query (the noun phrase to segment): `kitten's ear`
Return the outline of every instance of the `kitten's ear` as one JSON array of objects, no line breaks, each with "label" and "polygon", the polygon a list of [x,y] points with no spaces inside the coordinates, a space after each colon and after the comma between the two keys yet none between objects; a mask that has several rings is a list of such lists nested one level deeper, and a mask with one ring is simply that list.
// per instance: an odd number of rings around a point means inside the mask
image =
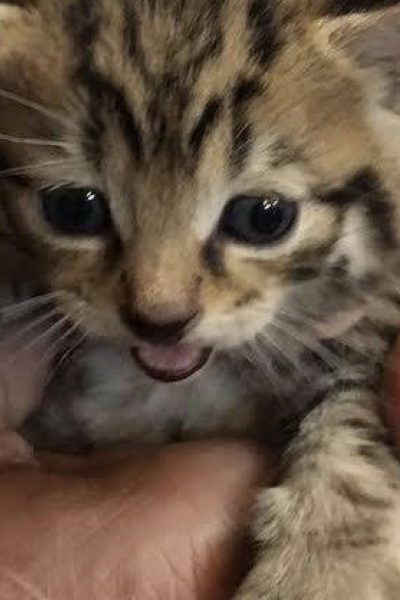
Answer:
[{"label": "kitten's ear", "polygon": [[342,51],[359,67],[367,71],[365,82],[381,95],[381,99],[387,107],[400,113],[400,0],[394,1],[386,0],[315,0],[316,3],[324,4],[325,10],[318,20],[319,25],[315,30],[328,37],[331,44]]},{"label": "kitten's ear", "polygon": [[[320,22],[332,41],[344,49],[362,66],[372,66],[400,72],[400,0],[381,0],[377,1],[369,0],[325,0],[326,11]],[[328,10],[328,4],[335,6]]]}]

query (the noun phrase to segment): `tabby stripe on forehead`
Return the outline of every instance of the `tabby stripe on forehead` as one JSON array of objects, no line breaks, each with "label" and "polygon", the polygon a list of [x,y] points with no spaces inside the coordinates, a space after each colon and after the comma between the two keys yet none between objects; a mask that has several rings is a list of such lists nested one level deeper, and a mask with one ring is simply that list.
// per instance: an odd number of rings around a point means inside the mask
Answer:
[{"label": "tabby stripe on forehead", "polygon": [[321,194],[317,194],[320,199],[324,202],[330,203],[344,208],[354,205],[361,205],[364,209],[364,213],[369,222],[371,231],[379,234],[380,241],[382,245],[388,248],[395,248],[397,243],[393,220],[393,208],[390,201],[390,196],[383,186],[377,173],[371,168],[365,168],[354,175],[340,187]]},{"label": "tabby stripe on forehead", "polygon": [[244,165],[252,146],[252,126],[248,119],[247,110],[249,103],[255,98],[261,94],[262,88],[258,81],[254,79],[242,79],[236,85],[233,91],[232,104],[232,115],[233,125],[232,140],[233,144],[231,161],[236,170],[242,169]]},{"label": "tabby stripe on forehead", "polygon": [[99,17],[96,3],[92,0],[76,0],[65,10],[65,16],[66,26],[76,44],[75,51],[78,50],[77,54],[80,58],[81,64],[90,64],[92,57],[93,45],[98,31],[99,21]]},{"label": "tabby stripe on forehead", "polygon": [[123,10],[123,18],[124,22],[123,33],[123,40],[126,52],[131,57],[135,56],[138,49],[138,25],[136,9],[132,2],[128,0],[123,0],[122,4]]},{"label": "tabby stripe on forehead", "polygon": [[[70,50],[76,52],[76,56],[79,57],[79,62],[75,69],[74,77],[79,85],[85,84],[86,72],[91,69],[91,65],[93,60],[93,51],[96,38],[98,33],[99,21],[99,17],[96,4],[91,0],[76,0],[69,5],[65,11],[65,27],[69,31],[73,46]],[[87,110],[87,116],[83,125],[84,131],[84,146],[89,159],[93,161],[96,165],[100,165],[102,158],[102,148],[101,141],[104,127],[99,112],[96,99],[89,96],[89,104]]]},{"label": "tabby stripe on forehead", "polygon": [[206,139],[214,127],[218,124],[220,116],[222,112],[223,104],[219,98],[214,98],[208,101],[197,123],[191,132],[189,139],[189,146],[195,156],[198,155]]},{"label": "tabby stripe on forehead", "polygon": [[140,23],[136,5],[130,0],[123,0],[123,18],[124,22],[123,29],[123,47],[128,60],[133,60],[147,86],[154,86],[155,84],[154,76],[146,63],[146,58],[145,53],[141,44],[139,30]]},{"label": "tabby stripe on forehead", "polygon": [[81,52],[81,59],[76,74],[79,83],[85,87],[90,96],[90,102],[88,120],[86,131],[90,153],[96,162],[100,164],[102,155],[101,138],[105,128],[100,110],[104,109],[117,116],[123,134],[136,159],[141,161],[143,154],[143,146],[141,132],[124,92],[121,87],[111,81],[104,75],[93,67],[93,52],[99,26],[99,15],[95,3],[91,0],[78,0],[71,5],[66,14],[67,24],[76,43]]},{"label": "tabby stripe on forehead", "polygon": [[143,142],[141,130],[131,107],[123,90],[116,84],[111,81],[99,72],[92,68],[80,71],[80,77],[81,81],[85,86],[92,98],[94,104],[98,105],[97,111],[102,108],[108,111],[110,116],[115,113],[120,125],[121,131],[129,147],[132,151],[137,161],[141,161],[143,157]]},{"label": "tabby stripe on forehead", "polygon": [[252,50],[255,57],[260,66],[264,68],[268,68],[275,58],[281,46],[280,35],[279,29],[275,22],[275,17],[273,3],[271,0],[251,0],[249,8],[248,17],[249,25],[251,30],[252,44]]}]

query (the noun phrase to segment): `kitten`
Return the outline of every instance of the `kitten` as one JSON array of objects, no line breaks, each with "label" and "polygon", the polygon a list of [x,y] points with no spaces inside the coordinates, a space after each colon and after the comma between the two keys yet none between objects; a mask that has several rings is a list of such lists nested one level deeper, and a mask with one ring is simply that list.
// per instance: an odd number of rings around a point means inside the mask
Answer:
[{"label": "kitten", "polygon": [[387,86],[389,68],[383,39],[398,38],[394,12],[373,13],[399,2],[310,0],[19,0],[0,3],[0,158],[5,176],[1,188],[2,230],[30,255],[41,274],[37,287],[52,294],[57,308],[90,339],[59,369],[42,412],[26,426],[33,440],[72,449],[124,440],[159,441],[227,432],[278,441],[285,449],[278,487],[260,492],[254,530],[259,547],[258,561],[235,600],[395,600],[400,594],[400,470],[384,422],[383,368],[400,324],[399,120],[396,114],[396,67]]}]

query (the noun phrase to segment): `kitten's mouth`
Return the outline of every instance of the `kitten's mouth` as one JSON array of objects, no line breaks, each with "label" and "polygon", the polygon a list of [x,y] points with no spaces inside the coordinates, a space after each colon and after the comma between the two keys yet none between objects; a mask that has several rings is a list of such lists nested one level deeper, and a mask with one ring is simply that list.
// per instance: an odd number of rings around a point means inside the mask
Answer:
[{"label": "kitten's mouth", "polygon": [[202,369],[208,361],[212,351],[208,349],[200,349],[189,344],[181,343],[168,346],[146,344],[132,350],[133,357],[146,374],[156,380],[168,383],[183,381]]}]

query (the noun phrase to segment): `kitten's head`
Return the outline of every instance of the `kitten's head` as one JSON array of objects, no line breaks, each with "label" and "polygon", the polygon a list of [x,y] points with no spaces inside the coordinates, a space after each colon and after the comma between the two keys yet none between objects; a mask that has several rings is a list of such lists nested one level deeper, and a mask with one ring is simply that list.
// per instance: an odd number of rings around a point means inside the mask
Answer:
[{"label": "kitten's head", "polygon": [[[279,314],[302,311],[319,324],[349,308],[346,290],[370,279],[397,246],[391,190],[395,188],[385,152],[375,141],[378,86],[365,93],[362,77],[327,40],[335,22],[359,23],[355,13],[382,7],[382,1],[208,0],[23,0],[0,3],[0,161],[10,176],[2,180],[1,200],[4,226],[39,262],[46,287],[61,294],[62,307],[87,330],[141,346],[140,356],[149,366],[184,374],[201,363],[198,348],[225,348],[250,342],[276,324]],[[382,109],[380,128],[389,127]]]}]

